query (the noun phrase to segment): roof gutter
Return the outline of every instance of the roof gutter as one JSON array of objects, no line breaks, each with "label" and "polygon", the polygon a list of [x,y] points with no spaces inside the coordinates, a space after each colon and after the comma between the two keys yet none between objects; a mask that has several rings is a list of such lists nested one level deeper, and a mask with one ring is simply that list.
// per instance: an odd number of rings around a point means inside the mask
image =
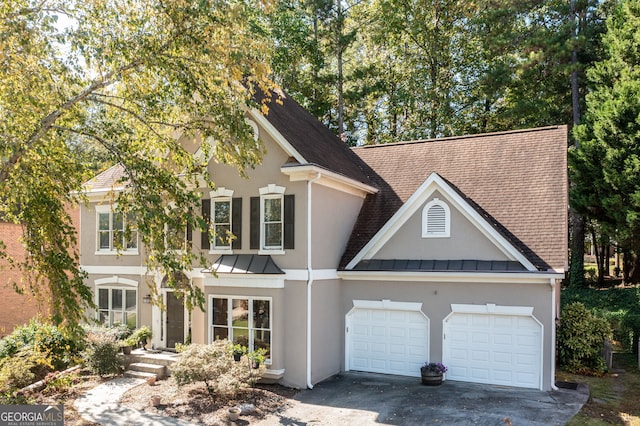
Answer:
[{"label": "roof gutter", "polygon": [[312,343],[311,334],[312,287],[314,282],[313,276],[312,257],[312,184],[321,178],[321,174],[317,173],[315,177],[307,181],[307,272],[308,276],[307,283],[306,335],[306,384],[309,389],[313,389],[311,374],[311,350]]}]

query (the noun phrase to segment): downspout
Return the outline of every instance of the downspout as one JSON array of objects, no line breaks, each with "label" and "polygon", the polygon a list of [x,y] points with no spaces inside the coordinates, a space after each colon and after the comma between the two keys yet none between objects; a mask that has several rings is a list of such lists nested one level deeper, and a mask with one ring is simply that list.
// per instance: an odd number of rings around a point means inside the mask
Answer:
[{"label": "downspout", "polygon": [[559,390],[555,385],[555,379],[556,357],[556,321],[557,317],[556,308],[556,299],[557,283],[555,279],[551,277],[550,283],[552,290],[552,315],[551,338],[551,369],[550,373],[551,377],[551,389],[554,390]]},{"label": "downspout", "polygon": [[312,184],[322,176],[318,172],[315,177],[307,181],[308,182],[307,189],[307,271],[308,275],[307,284],[307,301],[306,334],[306,382],[307,388],[312,389],[313,385],[311,382],[311,325],[312,287],[314,282],[313,278],[312,257],[312,240],[311,236],[312,226]]}]

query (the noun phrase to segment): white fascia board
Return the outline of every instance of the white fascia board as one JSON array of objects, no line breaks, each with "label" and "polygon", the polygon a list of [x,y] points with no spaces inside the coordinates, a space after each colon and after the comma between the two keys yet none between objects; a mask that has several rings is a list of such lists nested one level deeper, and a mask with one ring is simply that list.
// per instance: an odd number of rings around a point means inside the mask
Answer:
[{"label": "white fascia board", "polygon": [[350,271],[338,271],[337,276],[344,280],[363,281],[400,281],[404,282],[413,281],[418,283],[425,282],[430,282],[447,283],[452,282],[465,284],[470,283],[499,283],[522,284],[540,284],[549,285],[549,279],[560,279],[564,278],[564,274],[558,274],[547,272],[515,272],[511,273],[507,272],[502,273],[496,272],[427,272],[409,271],[405,272],[373,271]]},{"label": "white fascia board", "polygon": [[284,288],[284,279],[283,275],[279,275],[275,276],[270,274],[232,274],[218,273],[216,277],[211,274],[204,275],[203,283],[205,287],[224,287],[247,288]]},{"label": "white fascia board", "polygon": [[293,148],[293,147],[275,127],[268,121],[264,115],[260,113],[257,109],[251,107],[247,112],[253,120],[257,122],[259,126],[263,128],[289,156],[293,157],[300,163],[307,163],[307,162],[298,151]]},{"label": "white fascia board", "polygon": [[89,274],[112,275],[116,274],[119,275],[135,275],[137,276],[152,275],[152,273],[148,272],[146,266],[114,266],[92,265],[80,265],[81,269]]},{"label": "white fascia board", "polygon": [[520,262],[528,271],[537,271],[536,267],[506,239],[497,231],[444,180],[434,171],[417,190],[346,266],[346,269],[352,269],[362,260],[367,260],[372,258],[408,220],[433,194],[437,190],[450,203],[504,254],[508,259]]},{"label": "white fascia board", "polygon": [[313,164],[304,164],[300,165],[283,166],[280,170],[283,174],[288,175],[291,181],[307,181],[319,177],[319,179],[313,182],[333,189],[334,189],[364,198],[368,194],[374,194],[378,192],[378,189],[358,181],[320,167]]}]

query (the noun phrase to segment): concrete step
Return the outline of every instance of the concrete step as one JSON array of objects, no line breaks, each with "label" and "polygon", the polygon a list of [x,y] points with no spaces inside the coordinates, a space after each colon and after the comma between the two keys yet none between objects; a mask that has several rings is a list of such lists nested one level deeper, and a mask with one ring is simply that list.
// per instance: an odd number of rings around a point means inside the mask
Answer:
[{"label": "concrete step", "polygon": [[162,365],[147,363],[138,362],[134,363],[130,363],[128,367],[128,371],[134,371],[148,373],[155,375],[157,379],[161,379],[165,378],[166,374],[166,366]]},{"label": "concrete step", "polygon": [[127,370],[123,373],[125,377],[127,377],[138,378],[146,380],[150,378],[154,378],[157,380],[158,378],[156,374],[142,371]]}]

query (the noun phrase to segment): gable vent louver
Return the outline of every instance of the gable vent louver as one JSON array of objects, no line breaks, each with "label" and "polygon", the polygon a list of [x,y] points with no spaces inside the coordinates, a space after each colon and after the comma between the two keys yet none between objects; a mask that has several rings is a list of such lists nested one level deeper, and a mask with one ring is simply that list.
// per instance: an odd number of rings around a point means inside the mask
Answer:
[{"label": "gable vent louver", "polygon": [[444,208],[440,205],[435,205],[428,209],[427,218],[427,230],[428,234],[437,235],[446,233],[446,212]]}]

